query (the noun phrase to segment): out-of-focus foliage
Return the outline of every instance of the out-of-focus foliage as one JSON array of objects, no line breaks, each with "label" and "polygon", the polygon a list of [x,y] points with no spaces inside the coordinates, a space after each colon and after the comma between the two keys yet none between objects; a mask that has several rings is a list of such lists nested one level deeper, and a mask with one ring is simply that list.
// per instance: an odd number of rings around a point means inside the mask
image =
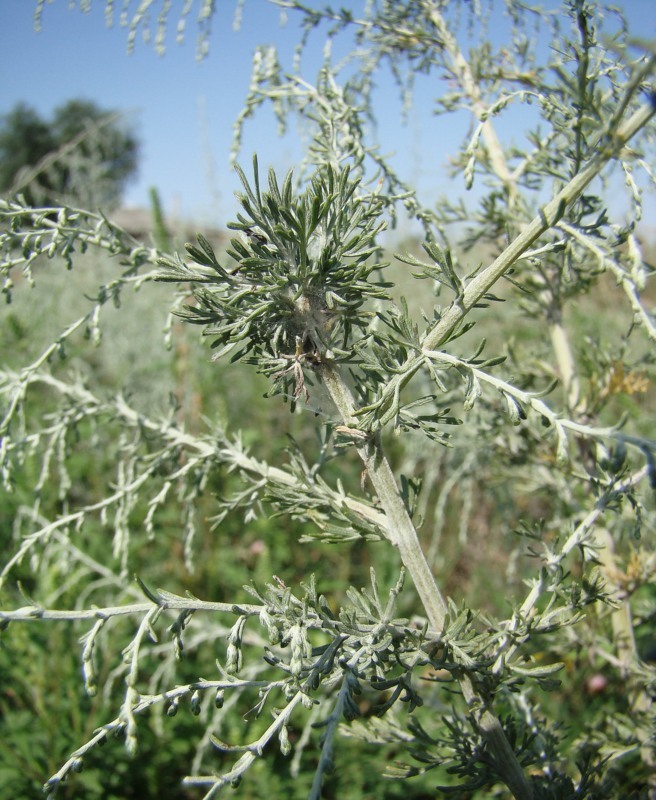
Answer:
[{"label": "out-of-focus foliage", "polygon": [[103,110],[94,103],[86,100],[71,100],[54,110],[52,119],[44,120],[26,104],[19,104],[0,119],[0,192],[6,195],[22,194],[30,205],[75,205],[92,208],[102,207],[107,210],[118,206],[126,184],[135,176],[138,164],[138,143],[136,137],[126,126],[121,114]]}]

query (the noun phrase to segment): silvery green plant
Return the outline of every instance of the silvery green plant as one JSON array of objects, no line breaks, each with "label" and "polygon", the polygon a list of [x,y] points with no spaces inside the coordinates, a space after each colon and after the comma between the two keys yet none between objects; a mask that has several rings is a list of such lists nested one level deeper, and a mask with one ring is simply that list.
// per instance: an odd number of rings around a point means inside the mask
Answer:
[{"label": "silvery green plant", "polygon": [[[6,587],[29,560],[37,589],[0,614],[3,625],[64,620],[84,625],[80,651],[86,691],[108,693],[120,678],[123,697],[111,722],[103,722],[45,784],[51,796],[69,774],[81,769],[91,750],[117,734],[132,755],[138,753],[139,721],[151,708],[165,710],[165,725],[182,710],[201,717],[205,731],[186,785],[214,798],[226,786],[237,786],[256,760],[275,744],[298,774],[301,754],[313,741],[320,748],[309,797],[340,773],[336,738],[349,735],[403,754],[389,777],[409,778],[435,769],[444,792],[508,792],[516,798],[617,797],[629,776],[647,795],[656,791],[652,665],[639,657],[634,629],[655,617],[649,587],[656,571],[653,549],[656,444],[649,414],[626,414],[613,407],[613,399],[641,395],[652,381],[656,324],[647,296],[651,274],[636,234],[645,192],[653,190],[654,44],[630,40],[623,19],[604,40],[602,8],[579,1],[534,19],[554,36],[547,64],[537,64],[530,33],[534,11],[509,3],[513,44],[496,53],[488,42],[468,57],[458,43],[459,25],[468,24],[479,36],[487,15],[479,8],[427,1],[368,4],[358,13],[290,2],[277,3],[304,24],[303,43],[323,28],[329,45],[344,33],[355,36],[356,45],[340,71],[330,60],[330,45],[316,85],[281,66],[284,54],[261,48],[239,128],[268,97],[283,124],[296,114],[312,137],[304,163],[283,177],[270,170],[264,179],[256,157],[248,172],[239,168],[241,209],[230,228],[235,233],[225,255],[201,235],[182,254],[168,254],[140,245],[102,216],[80,209],[27,208],[19,197],[1,201],[4,290],[9,299],[21,272],[31,280],[45,257],[73,263],[82,249],[96,248],[120,257],[122,271],[100,288],[87,309],[25,367],[2,371],[1,457],[6,492],[34,460],[34,504],[15,513],[16,539],[0,577]],[[99,342],[107,301],[116,303],[132,288],[172,282],[177,317],[202,328],[216,359],[251,369],[268,380],[270,403],[283,401],[318,433],[312,444],[293,444],[281,458],[253,456],[239,435],[209,421],[205,432],[189,432],[174,413],[160,418],[122,394],[106,396],[53,362],[82,330]],[[247,524],[271,513],[304,522],[310,539],[343,547],[362,539],[394,555],[396,578],[384,582],[372,568],[370,586],[349,589],[339,609],[321,588],[320,568],[296,588],[277,576],[223,603],[129,582],[131,546],[157,536],[165,510],[176,508],[188,567],[203,523],[197,508],[218,470],[229,469],[240,487],[228,496],[214,496],[212,524],[241,513]],[[466,189],[486,181],[474,207],[451,197],[428,209],[376,149],[367,128],[376,70],[388,64],[409,103],[413,71],[443,78],[444,91],[435,99],[443,114],[467,107],[475,120],[469,137],[453,161]],[[571,738],[549,714],[548,696],[566,681],[572,654],[583,653],[617,675],[625,690],[598,722]],[[476,504],[499,504],[489,514],[484,534],[506,555],[507,606],[475,604],[450,576],[446,554],[451,539],[466,542],[476,528]],[[399,253],[394,260],[411,268],[414,284],[431,297],[431,313],[415,314],[397,293],[380,235],[402,212],[418,220],[424,233],[421,251]],[[76,497],[68,466],[76,437],[115,445],[118,473],[101,498]],[[570,317],[598,285],[626,306],[628,322],[612,343],[578,340]],[[512,104],[529,104],[540,112],[524,149],[505,147],[495,132],[495,120]],[[38,579],[53,563],[66,563],[80,602],[57,608],[63,589],[39,590]],[[98,519],[113,532],[112,566],[84,552],[84,529]],[[630,203],[629,221],[613,221],[604,182],[614,169],[623,173]],[[252,735],[240,743],[225,740],[228,719],[249,709]],[[511,340],[511,316],[538,331],[527,343]],[[358,462],[359,486],[335,475],[335,464]],[[41,498],[54,482],[60,513],[43,512]],[[210,675],[198,653],[209,642],[220,653]],[[114,660],[108,688],[99,686],[99,660]],[[134,622],[127,639],[118,644],[117,618]],[[175,677],[183,658],[198,677],[184,682]],[[136,31],[150,3],[141,4],[133,22]],[[485,258],[473,261],[474,245],[484,245]],[[48,397],[48,413],[39,412],[38,395]]]}]

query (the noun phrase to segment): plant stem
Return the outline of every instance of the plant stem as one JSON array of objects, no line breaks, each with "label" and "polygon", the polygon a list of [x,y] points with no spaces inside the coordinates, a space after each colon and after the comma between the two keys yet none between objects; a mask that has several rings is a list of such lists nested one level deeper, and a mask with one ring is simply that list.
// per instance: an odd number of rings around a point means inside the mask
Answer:
[{"label": "plant stem", "polygon": [[[428,332],[423,342],[423,351],[436,350],[455,333],[469,312],[479,303],[495,284],[542,235],[559,222],[568,207],[577,200],[586,188],[611,160],[615,158],[632,137],[648,123],[656,113],[656,108],[648,103],[640,108],[608,138],[608,143],[599,142],[599,151],[580,172],[572,178],[554,198],[542,208],[536,217],[527,225],[492,263],[467,284],[461,296],[452,302],[435,325]],[[390,399],[397,397],[401,389],[424,362],[424,354],[410,356],[387,385],[380,388],[379,397],[385,396]]]},{"label": "plant stem", "polygon": [[451,304],[435,327],[427,335],[424,345],[426,349],[435,349],[452,335],[467,314],[514,264],[521,255],[541,236],[560,220],[566,210],[583,192],[592,181],[623,148],[627,143],[656,114],[656,109],[650,104],[645,104],[632,115],[614,134],[606,146],[601,147],[599,151],[579,173],[573,177],[557,195],[541,209],[539,213],[495,260],[492,264],[472,280],[466,287],[461,298]]},{"label": "plant stem", "polygon": [[[470,100],[472,111],[479,121],[483,119],[489,109],[482,98],[481,90],[469,64],[458,45],[455,37],[451,32],[436,3],[428,14],[430,21],[436,28],[443,49],[450,61],[454,77]],[[490,119],[484,121],[482,132],[482,136],[493,171],[502,182],[507,193],[507,199],[510,207],[515,205],[517,197],[517,184],[515,179],[508,168],[503,149]]]},{"label": "plant stem", "polygon": [[[437,633],[443,630],[448,607],[427,562],[414,525],[411,519],[384,451],[379,432],[362,441],[354,436],[354,442],[387,518],[387,530],[391,541],[399,550],[403,564],[412,578],[430,624]],[[485,739],[495,760],[497,772],[518,800],[532,800],[533,792],[497,718],[486,708],[483,700],[477,693],[469,676],[463,672],[458,678],[464,698],[471,710],[477,725]],[[354,416],[355,406],[353,397],[336,366],[330,362],[323,364],[317,371],[347,427],[357,426],[357,420]]]},{"label": "plant stem", "polygon": [[[437,633],[443,630],[447,611],[447,604],[436,584],[421,547],[416,530],[400,494],[396,480],[385,456],[379,436],[374,435],[364,440],[353,439],[372,484],[380,501],[386,516],[388,537],[399,550],[402,560],[413,580],[431,625]],[[353,414],[355,407],[353,397],[337,368],[329,362],[320,367],[319,374],[346,426],[358,426]]]},{"label": "plant stem", "polygon": [[549,332],[555,357],[557,362],[563,385],[567,408],[572,412],[576,409],[580,394],[580,385],[576,370],[575,362],[567,333],[560,319],[549,324]]}]

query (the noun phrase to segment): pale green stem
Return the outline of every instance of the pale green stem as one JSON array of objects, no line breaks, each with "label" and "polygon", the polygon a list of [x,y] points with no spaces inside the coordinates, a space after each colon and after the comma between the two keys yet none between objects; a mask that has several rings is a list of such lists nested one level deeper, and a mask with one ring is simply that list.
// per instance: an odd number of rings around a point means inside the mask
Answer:
[{"label": "pale green stem", "polygon": [[[595,504],[594,508],[589,512],[566,541],[558,554],[554,554],[544,561],[549,572],[553,572],[558,569],[570,552],[585,542],[590,538],[590,531],[611,504],[611,500],[621,496],[631,488],[638,485],[648,475],[648,469],[646,465],[637,472],[615,486],[612,497],[603,499]],[[549,585],[542,572],[540,577],[534,582],[530,591],[521,606],[515,621],[529,619]],[[510,660],[518,648],[518,644],[509,639],[497,649],[499,664],[502,653],[506,663]]]},{"label": "pale green stem", "polygon": [[508,202],[511,207],[515,204],[517,195],[517,187],[515,178],[509,169],[505,157],[504,152],[490,119],[486,117],[489,109],[483,100],[478,81],[473,74],[470,66],[459,47],[455,36],[451,32],[436,3],[434,7],[429,13],[430,20],[438,32],[442,47],[451,61],[451,67],[461,88],[469,98],[471,105],[471,110],[479,121],[485,119],[482,129],[482,136],[493,171],[503,183],[508,195]]},{"label": "pale green stem", "polygon": [[601,149],[590,161],[540,212],[495,260],[491,265],[469,282],[461,298],[450,306],[435,327],[429,332],[424,343],[426,348],[431,349],[438,347],[456,330],[466,315],[513,265],[522,254],[541,236],[560,220],[567,208],[576,201],[595,177],[599,175],[608,162],[618,154],[628,142],[656,114],[656,109],[650,104],[645,104],[620,127],[607,145]]},{"label": "pale green stem", "polygon": [[230,771],[218,777],[213,775],[207,776],[196,776],[184,778],[182,782],[182,786],[196,786],[211,785],[209,791],[204,795],[203,800],[210,800],[218,795],[221,790],[239,780],[257,758],[261,757],[265,748],[289,721],[295,707],[303,699],[303,694],[299,691],[291,699],[283,709],[278,712],[273,721],[258,740],[240,749],[246,750]]},{"label": "pale green stem", "polygon": [[[406,508],[395,479],[378,438],[373,435],[364,439],[354,437],[353,441],[364,464],[368,478],[372,483],[385,514],[388,538],[399,549],[402,560],[413,580],[431,625],[438,632],[444,628],[447,605],[435,581],[420,544],[415,527]],[[331,365],[325,365],[320,368],[320,375],[346,426],[357,426],[353,414],[355,407],[353,397],[337,369]]]},{"label": "pale green stem", "polygon": [[[427,332],[423,345],[423,350],[436,350],[455,333],[467,315],[540,237],[552,227],[557,224],[568,207],[577,200],[589,184],[622,149],[634,135],[646,125],[656,112],[656,108],[646,103],[632,115],[615,133],[606,145],[601,144],[597,153],[583,169],[555,196],[490,265],[468,283],[461,296],[452,302],[435,326]],[[380,391],[388,400],[398,396],[401,389],[424,362],[424,356],[420,354],[409,357],[395,377]]]},{"label": "pale green stem", "polygon": [[560,320],[550,324],[549,329],[552,345],[562,382],[568,409],[572,411],[576,408],[579,399],[580,387],[572,351],[567,333]]},{"label": "pale green stem", "polygon": [[[387,518],[387,530],[390,540],[399,550],[403,564],[412,578],[432,628],[439,632],[443,630],[447,611],[447,605],[427,562],[414,525],[407,510],[380,440],[380,434],[373,434],[364,439],[354,435],[353,440]],[[465,673],[461,673],[458,678],[465,701],[472,710],[477,725],[486,740],[494,759],[498,773],[518,800],[532,800],[533,792],[497,718],[489,711],[475,689],[471,678]],[[328,363],[319,368],[318,372],[342,417],[346,427],[356,427],[357,421],[354,416],[355,406],[354,400],[339,371],[333,364]]]},{"label": "pale green stem", "polygon": [[591,237],[562,221],[558,223],[558,228],[562,230],[577,241],[594,255],[602,269],[608,269],[613,273],[618,285],[621,285],[629,301],[634,314],[635,321],[643,326],[647,333],[652,339],[656,340],[656,326],[653,320],[653,314],[648,311],[641,300],[635,278],[624,270],[614,259],[608,257]]}]

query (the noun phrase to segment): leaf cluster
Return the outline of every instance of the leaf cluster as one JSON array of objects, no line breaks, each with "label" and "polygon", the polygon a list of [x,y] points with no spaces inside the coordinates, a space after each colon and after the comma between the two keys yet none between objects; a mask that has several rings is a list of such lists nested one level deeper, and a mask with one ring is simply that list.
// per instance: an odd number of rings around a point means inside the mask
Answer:
[{"label": "leaf cluster", "polygon": [[231,269],[220,264],[208,242],[200,236],[198,244],[186,246],[193,265],[165,259],[159,280],[192,283],[195,301],[179,314],[189,322],[204,326],[206,335],[212,337],[217,359],[230,352],[232,361],[245,360],[285,384],[292,380],[296,398],[301,392],[305,367],[326,359],[349,360],[354,334],[368,325],[371,314],[366,305],[373,299],[385,299],[387,284],[372,274],[384,266],[375,257],[378,251],[376,237],[384,227],[380,203],[373,197],[364,198],[357,193],[358,183],[350,178],[348,167],[337,173],[329,168],[317,172],[303,192],[296,196],[291,172],[280,187],[273,172],[269,173],[268,191],[260,188],[258,164],[255,158],[253,188],[239,169],[245,192],[240,198],[243,210],[233,227],[245,237],[233,239],[228,253],[238,265]]}]

